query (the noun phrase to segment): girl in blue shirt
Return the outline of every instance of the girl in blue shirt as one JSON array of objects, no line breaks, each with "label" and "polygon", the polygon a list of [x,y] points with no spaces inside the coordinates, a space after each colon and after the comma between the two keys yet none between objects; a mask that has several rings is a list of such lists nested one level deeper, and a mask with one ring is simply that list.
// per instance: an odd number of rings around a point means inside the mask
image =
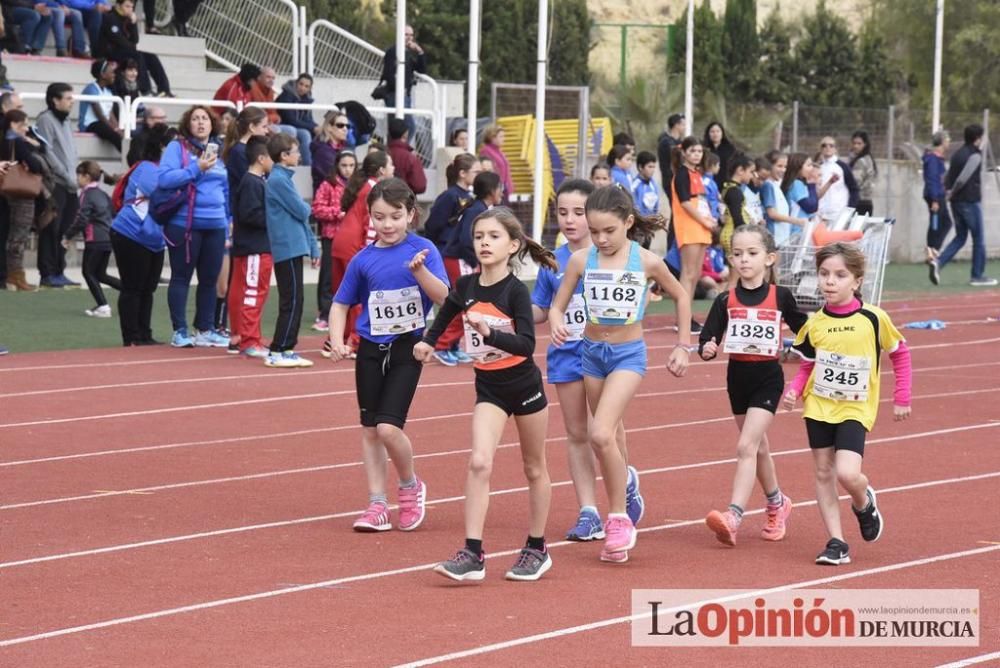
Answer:
[{"label": "girl in blue shirt", "polygon": [[631,169],[633,165],[633,159],[631,150],[627,146],[620,144],[616,144],[611,150],[608,155],[608,163],[612,182],[619,184],[630,193],[632,192],[633,178],[631,174]]},{"label": "girl in blue shirt", "polygon": [[343,341],[348,312],[355,305],[362,305],[355,329],[360,337],[355,372],[362,436],[363,457],[369,492],[369,507],[352,525],[357,532],[380,532],[392,529],[385,479],[386,459],[390,456],[398,476],[399,528],[404,531],[415,530],[425,517],[426,484],[415,475],[411,441],[402,430],[421,374],[422,364],[414,358],[413,348],[421,339],[432,303],[441,304],[448,294],[447,276],[440,253],[432,242],[408,231],[416,216],[416,197],[401,179],[391,178],[377,183],[368,194],[367,202],[377,239],[354,256],[334,297],[327,346],[334,362],[349,357],[353,349]]}]

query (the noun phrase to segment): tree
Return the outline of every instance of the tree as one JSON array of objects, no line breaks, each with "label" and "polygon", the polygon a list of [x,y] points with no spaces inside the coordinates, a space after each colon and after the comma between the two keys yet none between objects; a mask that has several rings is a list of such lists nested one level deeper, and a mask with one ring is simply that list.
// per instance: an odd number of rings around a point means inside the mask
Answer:
[{"label": "tree", "polygon": [[[707,91],[724,92],[726,86],[725,69],[722,53],[723,27],[711,9],[710,0],[703,0],[701,6],[696,9],[694,15],[694,33],[697,38],[694,46],[693,85],[696,97]],[[671,72],[685,72],[687,11],[685,10],[677,24],[673,51],[670,55]]]},{"label": "tree", "polygon": [[856,37],[851,33],[846,21],[829,11],[824,0],[820,0],[814,14],[803,19],[803,36],[796,46],[795,53],[803,80],[800,97],[807,104],[825,106],[859,106],[862,101],[858,99],[856,81]]},{"label": "tree", "polygon": [[882,106],[893,104],[897,87],[897,68],[891,63],[885,41],[873,24],[869,22],[862,31],[858,47],[858,60],[855,77],[858,96],[863,107]]},{"label": "tree", "polygon": [[784,21],[778,7],[775,7],[765,20],[759,35],[760,52],[758,62],[758,73],[755,84],[754,97],[755,101],[766,104],[789,103],[797,98],[801,82],[798,66],[793,50],[796,33],[794,27]]},{"label": "tree", "polygon": [[758,76],[758,68],[754,66],[759,57],[759,45],[757,27],[756,0],[727,0],[723,24],[724,30],[722,49],[725,62],[726,95],[731,99],[743,101],[752,99]]}]

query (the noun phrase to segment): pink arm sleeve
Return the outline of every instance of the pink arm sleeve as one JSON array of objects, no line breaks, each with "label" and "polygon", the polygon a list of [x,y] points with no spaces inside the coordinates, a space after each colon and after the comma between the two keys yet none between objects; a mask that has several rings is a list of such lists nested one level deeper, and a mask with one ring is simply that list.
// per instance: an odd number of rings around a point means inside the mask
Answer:
[{"label": "pink arm sleeve", "polygon": [[788,390],[794,390],[798,396],[802,396],[802,394],[815,365],[814,361],[802,360],[799,367],[797,374],[789,384]]},{"label": "pink arm sleeve", "polygon": [[905,341],[901,341],[895,351],[888,355],[892,363],[895,379],[894,404],[898,406],[910,406],[912,395],[912,378],[911,355]]}]

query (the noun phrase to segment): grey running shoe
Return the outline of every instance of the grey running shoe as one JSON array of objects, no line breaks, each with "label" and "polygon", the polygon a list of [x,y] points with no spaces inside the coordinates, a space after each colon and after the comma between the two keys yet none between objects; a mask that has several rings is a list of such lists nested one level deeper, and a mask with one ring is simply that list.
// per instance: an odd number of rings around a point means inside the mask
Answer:
[{"label": "grey running shoe", "polygon": [[485,578],[485,563],[483,559],[474,554],[470,550],[463,548],[456,553],[450,560],[443,562],[434,568],[434,572],[441,574],[454,580],[461,581],[467,580],[480,581]]},{"label": "grey running shoe", "polygon": [[535,581],[551,568],[552,560],[548,553],[525,547],[521,551],[516,562],[506,574],[505,579],[519,581]]}]

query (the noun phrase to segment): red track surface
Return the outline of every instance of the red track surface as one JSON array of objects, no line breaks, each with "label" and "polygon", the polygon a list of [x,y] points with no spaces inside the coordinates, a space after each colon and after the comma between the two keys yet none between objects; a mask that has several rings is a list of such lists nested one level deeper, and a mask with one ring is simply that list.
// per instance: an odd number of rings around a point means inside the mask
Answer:
[{"label": "red track surface", "polygon": [[319,362],[311,371],[282,372],[213,352],[134,349],[10,356],[0,363],[0,522],[0,666],[348,666],[392,665],[480,649],[482,656],[454,658],[459,663],[574,665],[830,665],[829,649],[632,649],[628,623],[595,624],[628,615],[631,588],[760,589],[838,577],[815,588],[979,588],[982,613],[980,648],[883,648],[842,650],[836,663],[890,666],[932,665],[1000,651],[1000,525],[995,507],[1000,485],[999,323],[1000,291],[940,299],[887,302],[896,323],[939,317],[952,323],[942,332],[906,331],[915,359],[914,417],[893,424],[885,391],[882,417],[872,434],[865,469],[878,489],[888,529],[878,544],[862,543],[844,502],[844,520],[854,564],[824,569],[811,561],[826,539],[814,505],[812,466],[799,413],[780,413],[770,432],[782,488],[797,503],[786,541],[772,545],[756,538],[761,514],[749,515],[735,551],[718,546],[700,519],[729,500],[735,433],[724,390],[724,362],[693,364],[686,379],[673,379],[661,366],[672,339],[661,316],[646,337],[656,363],[626,415],[631,461],[640,469],[647,510],[640,539],[627,566],[599,563],[599,545],[558,543],[576,514],[558,405],[551,408],[549,462],[554,491],[548,532],[555,566],[537,583],[506,583],[501,577],[525,535],[527,503],[513,428],[497,456],[485,544],[490,554],[487,580],[480,586],[454,586],[428,570],[462,543],[462,495],[473,394],[470,369],[426,368],[407,426],[431,503],[426,525],[411,534],[355,535],[349,525],[365,501],[351,366]]}]

